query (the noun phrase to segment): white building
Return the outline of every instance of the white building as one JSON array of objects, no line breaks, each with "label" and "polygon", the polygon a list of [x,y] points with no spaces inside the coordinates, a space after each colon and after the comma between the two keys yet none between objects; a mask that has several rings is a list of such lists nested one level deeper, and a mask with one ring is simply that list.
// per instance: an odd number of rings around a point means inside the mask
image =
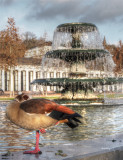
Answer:
[{"label": "white building", "polygon": [[[3,70],[0,70],[0,88],[1,88],[5,91],[19,91],[17,92],[24,91],[30,91],[31,89],[30,82],[35,79],[40,78],[41,74],[41,58],[47,51],[51,50],[51,46],[46,46],[44,47],[31,49],[26,52],[24,58],[20,58],[17,66],[16,66],[12,69],[7,71]],[[34,87],[33,89],[35,90],[36,88]]]}]

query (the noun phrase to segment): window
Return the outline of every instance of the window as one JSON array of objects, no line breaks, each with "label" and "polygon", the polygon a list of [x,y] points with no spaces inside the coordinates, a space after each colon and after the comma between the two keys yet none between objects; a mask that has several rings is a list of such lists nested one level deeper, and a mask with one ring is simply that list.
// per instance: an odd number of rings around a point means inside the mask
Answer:
[{"label": "window", "polygon": [[52,72],[50,72],[50,78],[54,78],[54,73]]},{"label": "window", "polygon": [[21,71],[21,91],[25,91],[26,89],[26,71]]},{"label": "window", "polygon": [[60,72],[57,72],[56,74],[56,78],[60,78]]},{"label": "window", "polygon": [[38,72],[40,71],[36,72],[36,79],[39,79],[40,77],[40,72]]},{"label": "window", "polygon": [[29,90],[31,90],[31,85],[30,84],[33,80],[33,71],[30,71],[29,74]]},{"label": "window", "polygon": [[[36,79],[40,79],[40,71],[37,71],[36,74]],[[36,90],[39,90],[40,86],[39,88],[39,85],[36,85]]]},{"label": "window", "polygon": [[18,91],[18,71],[13,71],[14,79],[14,91]]},{"label": "window", "polygon": [[54,91],[54,86],[50,86],[50,91]]},{"label": "window", "polygon": [[5,74],[5,91],[9,91],[10,89],[10,71],[6,71]]},{"label": "window", "polygon": [[65,78],[66,78],[66,73],[64,73],[66,72],[62,73],[62,77]]},{"label": "window", "polygon": [[47,78],[47,73],[45,72],[43,72],[43,78]]},{"label": "window", "polygon": [[58,86],[56,86],[56,91],[59,92],[60,91],[60,87]]}]

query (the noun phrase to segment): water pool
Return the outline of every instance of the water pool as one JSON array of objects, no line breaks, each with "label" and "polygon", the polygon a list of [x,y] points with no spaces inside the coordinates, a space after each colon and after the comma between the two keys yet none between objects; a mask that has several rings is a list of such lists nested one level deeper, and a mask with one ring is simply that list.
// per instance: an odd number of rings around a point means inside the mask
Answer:
[{"label": "water pool", "polygon": [[[123,132],[123,105],[119,105],[111,106],[110,105],[104,106],[98,106],[94,105],[96,106],[71,106],[69,107],[76,111],[83,116],[82,120],[82,124],[77,128],[72,130],[73,129],[69,128],[64,124],[53,127],[47,130],[47,133],[41,135],[40,140],[40,148],[42,145],[59,144],[64,143],[68,143],[71,141],[75,141],[89,139],[100,137],[102,137],[106,135],[111,135]],[[27,150],[35,146],[35,131],[31,132],[28,131],[18,127],[10,122],[6,117],[5,114],[6,107],[9,102],[0,102],[0,153],[5,153],[8,151],[18,151]]]}]

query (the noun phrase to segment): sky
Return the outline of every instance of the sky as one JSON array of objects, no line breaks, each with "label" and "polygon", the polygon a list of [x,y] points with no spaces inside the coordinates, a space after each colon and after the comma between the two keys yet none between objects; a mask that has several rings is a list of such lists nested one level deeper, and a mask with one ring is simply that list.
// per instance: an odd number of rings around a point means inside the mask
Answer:
[{"label": "sky", "polygon": [[53,38],[53,34],[55,29],[59,24],[75,22],[82,22],[91,23],[95,24],[98,28],[101,35],[103,37],[105,36],[107,43],[112,44],[117,44],[121,39],[123,43],[123,0],[0,0],[0,30],[2,30],[6,28],[8,18],[10,17],[14,18],[17,27],[19,27],[20,33],[28,32],[32,32],[33,33],[38,37],[43,36],[46,31],[47,35],[47,39],[52,40]]}]

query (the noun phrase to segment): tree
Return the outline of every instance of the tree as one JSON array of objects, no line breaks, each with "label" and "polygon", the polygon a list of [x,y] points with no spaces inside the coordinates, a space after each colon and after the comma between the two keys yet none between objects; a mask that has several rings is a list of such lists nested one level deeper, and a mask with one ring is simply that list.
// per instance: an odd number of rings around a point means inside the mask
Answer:
[{"label": "tree", "polygon": [[38,40],[35,34],[31,32],[25,32],[23,35],[23,42],[26,47],[26,50],[31,49],[38,47],[51,46],[52,44],[52,42],[51,41],[47,41],[47,32],[44,33],[43,37],[39,37]]},{"label": "tree", "polygon": [[18,60],[20,57],[24,57],[25,51],[25,47],[21,38],[19,34],[19,30],[18,29],[15,25],[15,23],[14,18],[8,18],[8,20],[7,25],[5,30],[1,31],[0,32],[0,68],[7,70],[8,70],[12,71],[17,64],[18,64]]},{"label": "tree", "polygon": [[31,32],[25,32],[23,35],[24,40],[23,41],[24,45],[26,46],[26,50],[34,48],[37,46],[37,39],[35,34]]},{"label": "tree", "polygon": [[113,56],[113,59],[116,65],[115,70],[113,71],[117,72],[121,72],[123,69],[123,45],[122,41],[119,41],[119,43],[116,47],[116,45],[111,45],[107,44],[105,37],[104,36],[103,44],[104,48],[108,50]]},{"label": "tree", "polygon": [[103,44],[104,48],[106,48],[107,44],[105,36],[104,35]]},{"label": "tree", "polygon": [[114,61],[116,64],[116,66],[115,71],[118,72],[122,71],[123,69],[123,46],[122,41],[119,41],[118,47],[117,45],[113,50],[114,60]]},{"label": "tree", "polygon": [[7,29],[4,30],[0,32],[0,67],[6,69],[8,69],[17,65],[18,59],[19,58],[24,56],[25,52],[25,47],[23,43],[21,42],[23,42],[18,32],[18,30],[15,25],[15,22],[13,18],[8,18],[8,22]]}]

